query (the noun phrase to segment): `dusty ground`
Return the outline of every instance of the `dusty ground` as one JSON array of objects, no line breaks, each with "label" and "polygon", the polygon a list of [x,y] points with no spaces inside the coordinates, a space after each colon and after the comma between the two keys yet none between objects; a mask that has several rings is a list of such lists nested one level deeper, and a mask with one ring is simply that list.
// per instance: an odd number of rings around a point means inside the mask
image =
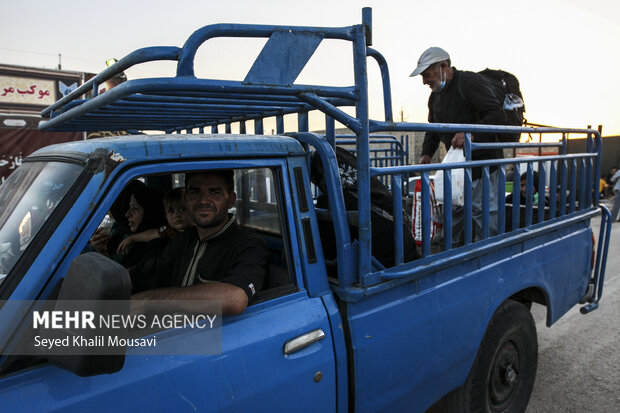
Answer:
[{"label": "dusty ground", "polygon": [[[527,413],[558,412],[580,412],[597,413],[620,412],[620,223],[615,223],[612,227],[612,235],[606,271],[605,286],[600,308],[587,315],[581,315],[577,306],[550,328],[545,325],[545,307],[535,305],[532,310],[537,325],[539,342],[539,360],[537,377]],[[598,230],[600,219],[592,220],[592,227]]]}]

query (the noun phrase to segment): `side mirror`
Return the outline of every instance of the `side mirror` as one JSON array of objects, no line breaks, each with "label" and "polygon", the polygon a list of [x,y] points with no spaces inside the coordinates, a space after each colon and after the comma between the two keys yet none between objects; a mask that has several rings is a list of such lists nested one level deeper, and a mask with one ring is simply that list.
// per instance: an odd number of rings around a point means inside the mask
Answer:
[{"label": "side mirror", "polygon": [[[95,313],[105,313],[106,309],[104,304],[106,300],[124,301],[128,304],[126,310],[128,313],[131,291],[131,281],[127,270],[116,262],[98,253],[90,252],[78,256],[72,262],[60,289],[56,304],[56,310],[65,310],[66,304],[72,300],[89,301],[89,310]],[[93,354],[84,348],[84,354],[58,355],[49,355],[48,360],[52,364],[81,376],[89,376],[107,373],[108,374],[119,371],[124,365],[125,356],[123,347],[122,354]],[[85,339],[96,339],[97,331],[93,329],[80,332]]]}]

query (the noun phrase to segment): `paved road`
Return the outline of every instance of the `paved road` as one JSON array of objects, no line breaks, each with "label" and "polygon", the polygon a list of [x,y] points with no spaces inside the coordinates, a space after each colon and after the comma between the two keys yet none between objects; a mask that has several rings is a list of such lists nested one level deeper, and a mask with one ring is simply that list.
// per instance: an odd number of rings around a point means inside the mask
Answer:
[{"label": "paved road", "polygon": [[[612,235],[606,273],[605,286],[600,308],[589,315],[580,315],[578,307],[574,308],[550,328],[546,327],[546,307],[534,305],[532,310],[538,330],[539,348],[539,360],[537,377],[527,413],[559,412],[620,413],[620,223],[615,223],[612,228]],[[592,227],[598,230],[600,219],[592,220]]]}]

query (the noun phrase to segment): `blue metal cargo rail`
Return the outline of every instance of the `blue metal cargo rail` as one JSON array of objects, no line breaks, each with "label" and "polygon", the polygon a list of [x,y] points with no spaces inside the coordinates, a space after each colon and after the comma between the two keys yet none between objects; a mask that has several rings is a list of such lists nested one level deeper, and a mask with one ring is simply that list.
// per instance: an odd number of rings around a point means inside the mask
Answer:
[{"label": "blue metal cargo rail", "polygon": [[[359,243],[339,243],[338,257],[350,257],[353,249],[358,259],[357,266],[343,258],[339,261],[339,284],[337,290],[343,299],[352,300],[422,276],[474,255],[483,247],[491,250],[522,241],[542,230],[557,229],[600,213],[598,187],[601,165],[601,137],[598,131],[586,129],[530,128],[481,125],[398,123],[393,121],[389,74],[386,61],[380,53],[371,48],[371,10],[367,8],[362,11],[362,24],[339,28],[326,28],[233,24],[219,24],[203,27],[192,34],[182,47],[152,47],[136,50],[42,112],[42,116],[49,119],[40,128],[54,131],[155,130],[170,133],[205,133],[205,127],[217,134],[219,124],[230,134],[232,123],[239,123],[239,131],[246,134],[246,121],[254,121],[254,134],[263,134],[263,119],[275,117],[277,134],[284,134],[284,115],[298,115],[298,140],[313,145],[322,157],[328,156],[325,145],[336,145],[335,120],[353,130],[358,172]],[[483,148],[560,147],[560,155],[471,162],[464,164],[405,165],[401,163],[371,163],[370,133],[414,131],[525,133],[550,134],[563,137],[558,143],[510,143],[478,144],[466,139],[466,157],[471,160],[471,152]],[[402,239],[402,179],[412,173],[422,173],[423,256],[415,269],[400,270],[398,266],[386,270],[373,267],[371,253],[370,177],[391,178],[394,206],[395,239]],[[217,37],[267,38],[268,40],[243,81],[228,81],[197,78],[194,73],[194,59],[197,50],[205,41]],[[444,214],[444,251],[431,256],[430,241],[429,172],[436,170],[444,170],[446,211],[450,211],[450,169],[465,168],[465,245],[453,249],[451,237],[452,217],[450,213]],[[295,84],[296,79],[323,39],[339,39],[351,42],[354,67],[353,85],[346,87]],[[129,80],[102,94],[98,94],[99,85],[134,65],[161,60],[177,61],[177,69],[174,77]],[[520,164],[525,165],[527,177],[527,194],[525,222],[520,222],[518,200],[513,206],[511,231],[505,228],[505,200],[506,166],[512,165],[516,170]],[[382,78],[385,120],[369,120],[367,66],[367,57],[372,57],[379,66]],[[597,293],[585,312],[595,308],[602,293],[606,253],[611,225],[611,217],[606,207],[600,206],[603,216],[593,277]],[[471,172],[473,167],[483,167],[483,240],[472,242]],[[570,134],[587,135],[587,153],[566,155],[566,141]],[[325,113],[325,137],[309,133],[308,113],[311,109]],[[489,235],[489,191],[498,191],[498,235]],[[550,187],[548,207],[541,195],[538,205],[533,205],[533,171],[536,164],[538,169],[541,188]],[[341,196],[331,207],[335,221],[347,222]],[[499,164],[499,183],[497,188],[490,188],[488,168]],[[402,243],[396,242],[396,264],[403,262]],[[355,107],[355,117],[344,112],[341,107]],[[514,173],[514,186],[519,188],[519,176]],[[91,98],[81,99],[86,93],[93,93]]]}]

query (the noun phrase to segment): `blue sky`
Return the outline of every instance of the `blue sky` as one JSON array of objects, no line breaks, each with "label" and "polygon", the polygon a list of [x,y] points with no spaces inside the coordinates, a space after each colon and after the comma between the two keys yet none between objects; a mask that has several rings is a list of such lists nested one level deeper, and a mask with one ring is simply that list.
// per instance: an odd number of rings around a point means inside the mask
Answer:
[{"label": "blue sky", "polygon": [[[205,25],[221,22],[324,26],[343,26],[360,23],[362,6],[373,7],[373,46],[385,56],[390,66],[395,116],[402,110],[407,121],[422,122],[426,120],[429,89],[421,84],[421,79],[408,77],[422,51],[431,46],[440,46],[449,52],[456,67],[465,70],[480,70],[486,67],[499,68],[512,72],[520,79],[527,109],[526,118],[533,122],[558,126],[579,127],[602,124],[606,135],[620,135],[620,119],[617,109],[620,92],[620,77],[615,73],[620,64],[620,23],[620,2],[608,0],[528,0],[515,1],[484,0],[424,2],[416,1],[325,1],[265,0],[261,1],[109,0],[104,2],[23,0],[13,1],[4,0],[0,5],[2,20],[0,27],[0,63],[52,68],[58,64],[58,53],[62,54],[63,70],[98,72],[105,68],[105,60],[111,57],[119,58],[138,48],[156,45],[180,46],[194,30]],[[197,57],[198,76],[242,79],[262,46],[261,40],[217,41],[202,48]],[[350,48],[336,41],[321,46],[297,81],[301,83],[324,82],[341,85],[352,83]],[[126,73],[130,78],[174,75],[173,63],[139,67]],[[381,118],[379,73],[370,67],[371,116]]]}]

